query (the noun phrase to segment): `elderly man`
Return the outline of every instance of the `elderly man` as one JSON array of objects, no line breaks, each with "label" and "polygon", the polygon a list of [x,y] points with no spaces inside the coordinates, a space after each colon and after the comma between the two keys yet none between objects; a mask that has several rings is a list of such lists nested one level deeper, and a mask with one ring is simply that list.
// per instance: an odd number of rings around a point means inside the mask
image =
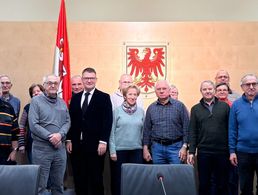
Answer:
[{"label": "elderly man", "polygon": [[[216,85],[220,83],[225,83],[230,87],[230,79],[229,73],[225,70],[219,70],[216,75],[215,79],[215,83]],[[228,97],[228,99],[232,102],[239,98],[241,96],[236,92],[234,91],[230,88],[229,92]]]},{"label": "elderly man", "polygon": [[[18,124],[16,115],[15,114],[13,107],[8,103],[0,99],[0,165],[7,165],[16,164],[16,152],[18,148],[18,141],[17,143],[18,138],[17,136],[19,132]],[[0,82],[0,98],[2,95],[2,85]]]},{"label": "elderly man", "polygon": [[29,116],[29,123],[32,134],[33,141],[32,150],[32,163],[36,164],[41,166],[40,178],[39,187],[39,194],[43,194],[47,187],[48,177],[50,180],[50,189],[53,195],[63,194],[63,179],[65,171],[66,165],[66,156],[65,143],[66,135],[70,127],[70,119],[68,110],[65,103],[61,98],[57,97],[57,93],[60,82],[60,78],[54,75],[49,75],[44,78],[44,85],[45,93],[41,95],[37,96],[33,98],[30,105]]},{"label": "elderly man", "polygon": [[[118,107],[121,106],[124,101],[124,98],[122,94],[122,90],[126,88],[133,83],[133,81],[131,75],[127,74],[122,74],[119,81],[119,87],[117,91],[113,94],[112,93],[111,98],[113,110]],[[143,101],[139,96],[137,99],[137,106],[143,108]]]},{"label": "elderly man", "polygon": [[219,101],[215,96],[215,84],[211,81],[207,80],[202,82],[200,87],[200,91],[202,95],[202,98],[199,103],[192,107],[190,116],[189,135],[190,133],[189,142],[189,149],[188,164],[194,164],[194,158],[197,148],[198,152],[197,159],[198,163],[199,185],[199,195],[206,195],[211,194],[210,189],[211,185],[211,176],[214,175],[214,181],[216,188],[216,194],[221,195],[228,195],[228,169],[229,165],[228,142],[227,138],[228,132],[228,120],[230,107],[224,102]]},{"label": "elderly man", "polygon": [[241,98],[240,98],[233,103],[230,113],[229,124],[229,140],[230,158],[231,164],[238,167],[240,182],[240,189],[242,194],[251,195],[253,194],[253,185],[254,173],[258,171],[258,107],[258,79],[256,75],[252,74],[246,74],[241,80],[241,87],[244,93]]},{"label": "elderly man", "polygon": [[[155,86],[155,92],[158,98],[158,100],[153,103],[148,107],[144,124],[143,141],[144,146],[143,153],[144,159],[149,162],[152,158],[154,164],[179,164],[186,160],[187,149],[188,139],[188,132],[189,118],[187,110],[183,103],[177,100],[170,98],[170,87],[168,82],[164,80],[157,82]],[[151,145],[152,157],[149,150]]]},{"label": "elderly man", "polygon": [[76,94],[82,91],[83,91],[83,84],[81,78],[81,76],[80,75],[76,75],[72,77],[71,78],[72,94]]},{"label": "elderly man", "polygon": [[16,116],[19,117],[20,109],[20,100],[16,97],[11,94],[10,91],[12,87],[12,84],[10,79],[9,76],[5,75],[1,75],[0,77],[0,81],[2,85],[2,96],[1,98],[2,100],[7,102],[11,104],[14,109]]},{"label": "elderly man", "polygon": [[112,124],[112,106],[109,95],[97,89],[96,88],[97,77],[94,69],[89,67],[84,69],[82,73],[82,79],[84,87],[84,91],[74,95],[72,98],[70,106],[71,128],[67,137],[67,150],[71,155],[71,159],[74,177],[75,189],[77,195],[85,195],[89,194],[96,195],[104,195],[103,180],[104,157],[107,150],[107,144],[110,135]]}]

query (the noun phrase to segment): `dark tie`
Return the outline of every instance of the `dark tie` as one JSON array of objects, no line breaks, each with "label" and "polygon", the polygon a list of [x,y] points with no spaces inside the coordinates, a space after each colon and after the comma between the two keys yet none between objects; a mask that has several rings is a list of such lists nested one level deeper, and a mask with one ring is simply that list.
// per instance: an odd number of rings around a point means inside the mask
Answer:
[{"label": "dark tie", "polygon": [[87,92],[85,94],[85,98],[82,106],[82,110],[83,114],[86,112],[88,105],[88,98],[90,94],[91,93]]}]

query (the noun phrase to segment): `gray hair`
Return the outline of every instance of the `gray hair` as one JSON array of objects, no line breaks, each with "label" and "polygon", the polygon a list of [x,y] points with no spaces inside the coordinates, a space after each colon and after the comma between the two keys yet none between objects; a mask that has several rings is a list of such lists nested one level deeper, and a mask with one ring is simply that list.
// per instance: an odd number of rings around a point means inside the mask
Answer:
[{"label": "gray hair", "polygon": [[154,88],[155,86],[155,91],[157,87],[157,84],[161,82],[165,82],[170,90],[170,85],[168,81],[166,80],[158,80],[155,84]]},{"label": "gray hair", "polygon": [[200,87],[200,92],[202,88],[202,86],[204,83],[208,83],[212,85],[215,90],[215,86],[214,82],[213,82],[210,80],[204,80],[203,82],[202,80]]},{"label": "gray hair", "polygon": [[257,84],[258,82],[258,78],[255,74],[251,73],[245,75],[241,78],[240,85],[241,87],[243,85],[245,80],[246,80],[247,77],[255,77]]},{"label": "gray hair", "polygon": [[175,85],[171,84],[170,87],[170,89],[176,88],[177,90],[177,87]]},{"label": "gray hair", "polygon": [[11,83],[11,80],[9,76],[5,74],[1,74],[3,75],[0,75],[0,79],[3,77],[7,77]]},{"label": "gray hair", "polygon": [[43,84],[47,82],[49,77],[52,76],[57,77],[59,80],[60,82],[60,77],[54,74],[48,74],[50,75],[45,75],[43,78]]}]

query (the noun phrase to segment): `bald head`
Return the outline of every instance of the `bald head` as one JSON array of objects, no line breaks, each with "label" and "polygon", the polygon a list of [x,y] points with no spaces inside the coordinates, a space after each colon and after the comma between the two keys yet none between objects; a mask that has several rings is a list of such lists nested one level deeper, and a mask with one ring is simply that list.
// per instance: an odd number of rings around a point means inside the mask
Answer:
[{"label": "bald head", "polygon": [[230,78],[229,73],[225,70],[219,70],[216,75],[215,79],[215,83],[217,84],[221,83],[225,83],[229,85]]},{"label": "bald head", "polygon": [[120,91],[121,91],[126,88],[130,85],[132,84],[132,76],[128,74],[122,74],[119,81],[119,87]]},{"label": "bald head", "polygon": [[80,92],[83,91],[83,85],[82,80],[80,75],[76,75],[72,77],[71,80],[72,92],[75,94]]}]

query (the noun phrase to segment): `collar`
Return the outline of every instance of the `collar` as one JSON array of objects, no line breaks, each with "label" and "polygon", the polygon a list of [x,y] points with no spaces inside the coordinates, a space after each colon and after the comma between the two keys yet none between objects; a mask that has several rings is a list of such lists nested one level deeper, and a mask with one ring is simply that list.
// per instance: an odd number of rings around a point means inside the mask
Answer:
[{"label": "collar", "polygon": [[208,102],[203,99],[204,104],[205,104],[209,106],[216,104],[215,103],[215,97],[213,97],[213,99],[209,102]]},{"label": "collar", "polygon": [[[245,94],[243,93],[242,97],[244,101],[250,102],[247,98]],[[258,94],[256,94],[256,95],[252,101],[252,102],[257,100],[258,98]]]},{"label": "collar", "polygon": [[89,91],[84,90],[82,94],[83,97],[85,94],[86,92],[87,94],[87,92],[91,94],[89,95],[93,95],[93,93],[94,93],[96,88],[93,88],[92,90],[88,92]]},{"label": "collar", "polygon": [[6,101],[10,101],[13,97],[13,96],[10,92],[9,94],[5,96],[3,94],[1,97],[2,100]]},{"label": "collar", "polygon": [[167,103],[165,104],[160,104],[162,103],[158,100],[160,99],[157,99],[156,104],[159,105],[165,105],[163,106],[167,105],[172,104],[174,100],[173,99],[169,97],[169,99]]},{"label": "collar", "polygon": [[[217,97],[214,97],[212,101],[212,102],[211,106],[213,104],[216,104],[217,100],[218,101]],[[201,105],[202,104],[205,105],[209,105],[209,104],[206,103],[203,98],[200,100]]]},{"label": "collar", "polygon": [[121,97],[123,97],[123,96],[120,90],[118,90],[114,93],[117,95]]}]

